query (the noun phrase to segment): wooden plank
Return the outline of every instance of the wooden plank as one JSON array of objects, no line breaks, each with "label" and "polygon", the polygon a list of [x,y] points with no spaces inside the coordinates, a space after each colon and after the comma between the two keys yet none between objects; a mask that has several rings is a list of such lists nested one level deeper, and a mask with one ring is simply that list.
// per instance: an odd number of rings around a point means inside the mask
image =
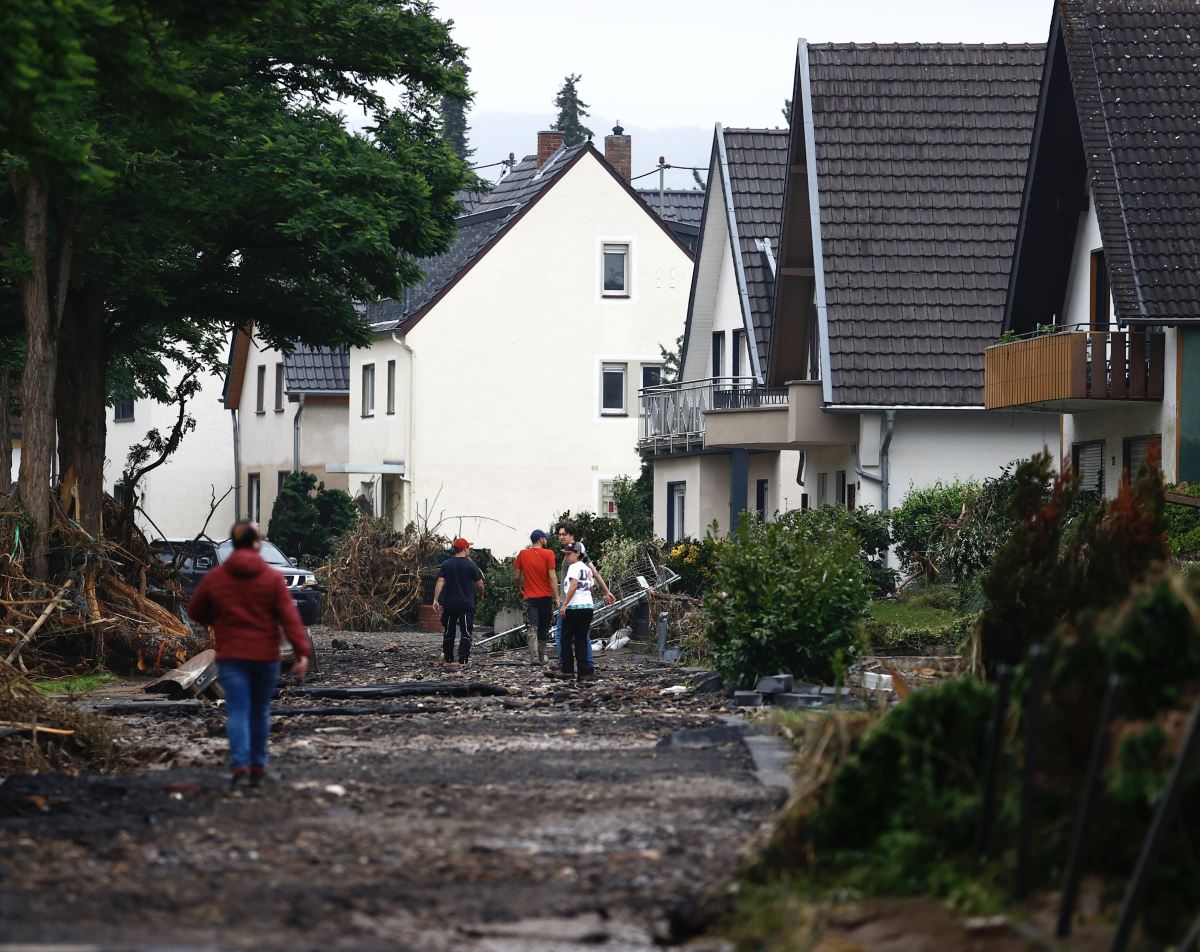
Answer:
[{"label": "wooden plank", "polygon": [[1169,503],[1186,506],[1194,508],[1200,508],[1200,497],[1196,497],[1170,492],[1164,492],[1164,500]]},{"label": "wooden plank", "polygon": [[1088,398],[1103,399],[1108,396],[1108,336],[1106,332],[1100,331],[1093,331],[1088,333],[1089,349],[1089,372],[1087,376],[1087,394]]},{"label": "wooden plank", "polygon": [[1087,334],[1082,332],[1073,332],[1061,336],[1064,340],[1064,345],[1067,350],[1067,396],[1078,399],[1087,397]]},{"label": "wooden plank", "polygon": [[1115,332],[1110,335],[1111,358],[1110,385],[1109,393],[1113,399],[1123,399],[1128,395],[1127,378],[1128,367],[1127,358],[1128,335],[1124,332]]},{"label": "wooden plank", "polygon": [[1131,333],[1130,338],[1129,358],[1130,372],[1130,391],[1129,396],[1136,399],[1141,399],[1147,397],[1147,359],[1146,336],[1145,332],[1139,330]]},{"label": "wooden plank", "polygon": [[1161,333],[1150,333],[1149,338],[1149,366],[1148,397],[1155,400],[1163,400],[1164,392],[1165,348],[1165,335]]}]

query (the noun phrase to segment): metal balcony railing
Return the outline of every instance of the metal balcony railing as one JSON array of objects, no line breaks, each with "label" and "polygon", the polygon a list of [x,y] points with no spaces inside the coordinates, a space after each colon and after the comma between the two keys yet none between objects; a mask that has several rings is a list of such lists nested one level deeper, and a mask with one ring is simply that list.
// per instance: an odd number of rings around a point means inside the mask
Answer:
[{"label": "metal balcony railing", "polygon": [[642,388],[639,395],[639,450],[657,455],[698,450],[703,447],[704,415],[711,410],[752,409],[788,405],[788,388],[765,388],[757,385],[753,377],[712,377]]}]

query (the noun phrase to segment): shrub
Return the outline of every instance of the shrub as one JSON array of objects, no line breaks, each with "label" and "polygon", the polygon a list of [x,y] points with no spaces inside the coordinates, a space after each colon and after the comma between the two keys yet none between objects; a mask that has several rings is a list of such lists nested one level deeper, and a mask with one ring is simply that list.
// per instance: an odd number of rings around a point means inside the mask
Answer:
[{"label": "shrub", "polygon": [[716,666],[729,681],[749,686],[761,675],[787,671],[808,680],[831,681],[838,666],[852,658],[859,646],[858,624],[866,614],[871,588],[859,549],[859,537],[851,531],[802,532],[788,521],[761,523],[743,519],[735,536],[717,547],[711,592],[703,607],[710,623],[709,642]]},{"label": "shrub", "polygon": [[613,493],[622,534],[629,539],[640,540],[651,540],[653,536],[653,463],[648,459],[643,459],[639,476],[636,480],[626,476],[618,477],[614,483]]},{"label": "shrub", "polygon": [[520,608],[521,600],[514,581],[514,567],[515,557],[509,557],[484,569],[484,593],[476,607],[476,620],[483,625],[492,625],[498,612],[505,608]]},{"label": "shrub", "polygon": [[586,511],[575,513],[567,511],[562,513],[551,522],[551,547],[557,554],[558,544],[552,527],[561,522],[572,522],[579,530],[578,540],[585,544],[589,558],[597,562],[602,562],[609,542],[622,536],[621,523],[616,519]]},{"label": "shrub", "polygon": [[923,489],[910,489],[900,506],[894,507],[890,513],[897,554],[902,564],[914,572],[931,578],[938,573],[928,551],[942,539],[946,525],[962,515],[969,493],[979,488],[975,482],[957,482],[945,484],[940,482]]},{"label": "shrub", "polygon": [[826,505],[813,509],[788,511],[781,514],[776,521],[793,529],[807,539],[817,539],[836,532],[850,532],[858,539],[861,560],[877,596],[891,595],[896,589],[897,573],[886,565],[885,559],[892,540],[888,517],[867,507],[849,509],[839,506]]},{"label": "shrub", "polygon": [[681,577],[673,586],[675,591],[699,598],[703,598],[710,592],[713,570],[719,549],[725,542],[710,534],[701,541],[686,539],[669,546],[667,553],[667,565]]},{"label": "shrub", "polygon": [[325,488],[324,482],[318,483],[316,475],[306,472],[292,472],[286,477],[273,506],[267,532],[268,537],[286,554],[305,564],[324,561],[330,554],[333,540],[354,526],[357,520],[357,510],[350,496],[342,490]]},{"label": "shrub", "polygon": [[[1180,504],[1166,504],[1165,509],[1166,532],[1169,545],[1175,558],[1182,561],[1200,561],[1200,509]],[[1192,497],[1200,497],[1200,485],[1180,483],[1166,488],[1171,492]]]}]

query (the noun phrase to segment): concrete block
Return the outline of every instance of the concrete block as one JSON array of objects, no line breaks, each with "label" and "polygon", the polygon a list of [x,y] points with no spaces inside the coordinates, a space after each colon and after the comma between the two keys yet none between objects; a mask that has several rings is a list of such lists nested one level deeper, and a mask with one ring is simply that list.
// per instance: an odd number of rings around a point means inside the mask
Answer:
[{"label": "concrete block", "polygon": [[734,700],[735,706],[742,707],[756,707],[763,706],[765,702],[763,695],[756,691],[736,691],[734,694]]},{"label": "concrete block", "polygon": [[778,694],[793,691],[793,677],[789,674],[779,674],[777,675],[760,678],[756,687],[756,691],[766,694]]},{"label": "concrete block", "polygon": [[893,677],[888,674],[883,674],[875,672],[863,672],[863,688],[870,690],[885,690],[890,691],[893,687]]},{"label": "concrete block", "polygon": [[818,694],[805,694],[793,692],[785,692],[773,696],[773,700],[776,706],[788,709],[808,709],[823,706],[827,700]]}]

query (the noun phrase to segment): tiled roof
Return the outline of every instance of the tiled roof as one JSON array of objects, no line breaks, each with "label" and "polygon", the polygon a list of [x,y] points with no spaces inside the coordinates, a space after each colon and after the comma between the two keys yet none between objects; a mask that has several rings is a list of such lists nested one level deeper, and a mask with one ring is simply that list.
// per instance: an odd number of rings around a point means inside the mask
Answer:
[{"label": "tiled roof", "polygon": [[[698,189],[665,189],[662,195],[663,201],[661,218],[665,221],[699,226],[701,221],[705,195],[705,191]],[[659,215],[659,191],[655,188],[638,188],[637,192],[655,214]]]},{"label": "tiled roof", "polygon": [[1120,320],[1163,321],[1200,318],[1200,8],[1194,3],[1139,0],[1117,4],[1095,0],[1060,0],[1061,21],[1091,186],[1104,243],[1114,300]]},{"label": "tiled roof", "polygon": [[485,189],[478,190],[470,189],[460,189],[455,193],[455,198],[459,205],[461,210],[460,214],[466,215],[471,213],[488,193]]},{"label": "tiled roof", "polygon": [[285,386],[288,393],[348,393],[350,360],[348,349],[344,347],[332,350],[324,348],[312,348],[299,343],[292,353],[284,356]]},{"label": "tiled roof", "polygon": [[982,406],[984,348],[999,336],[1044,52],[1043,46],[883,45],[826,44],[808,46],[833,404],[880,406]]},{"label": "tiled roof", "polygon": [[766,368],[770,335],[774,289],[774,275],[766,254],[760,249],[759,242],[769,243],[771,256],[778,256],[787,168],[789,131],[785,129],[723,129],[724,152],[739,243],[752,324],[761,367]]},{"label": "tiled roof", "polygon": [[394,331],[408,315],[414,315],[425,307],[445,288],[461,275],[499,232],[555,179],[587,145],[561,149],[539,170],[536,165],[536,156],[528,156],[487,193],[481,193],[473,213],[456,218],[457,233],[452,248],[442,255],[417,261],[424,274],[423,280],[410,289],[403,300],[386,300],[367,306],[365,314],[366,320],[376,332]]}]

